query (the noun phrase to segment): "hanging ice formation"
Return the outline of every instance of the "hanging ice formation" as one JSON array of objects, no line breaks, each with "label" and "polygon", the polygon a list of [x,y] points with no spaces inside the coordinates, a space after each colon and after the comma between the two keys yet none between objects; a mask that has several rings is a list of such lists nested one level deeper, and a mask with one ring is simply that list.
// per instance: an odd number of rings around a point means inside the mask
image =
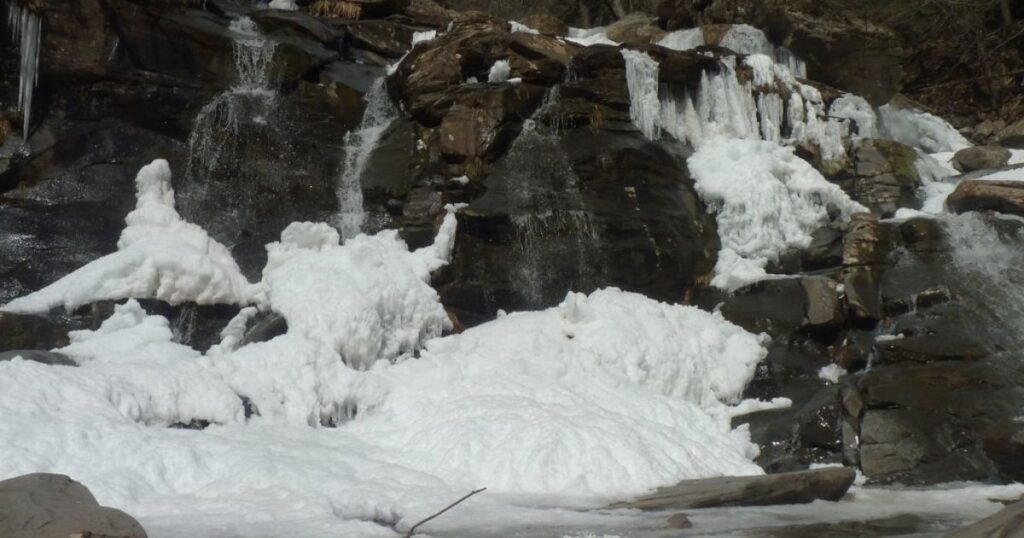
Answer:
[{"label": "hanging ice formation", "polygon": [[38,81],[39,56],[42,30],[42,18],[37,14],[26,8],[22,7],[13,0],[8,0],[8,26],[13,40],[19,43],[20,49],[20,68],[18,110],[23,113],[23,138],[27,139],[31,118],[33,93]]},{"label": "hanging ice formation", "polygon": [[[623,49],[622,54],[626,62],[626,76],[631,102],[631,116],[635,125],[647,138],[656,139],[664,133],[682,142],[697,146],[714,136],[748,139],[762,139],[780,144],[811,143],[820,148],[822,157],[829,160],[843,158],[846,153],[843,143],[855,124],[862,137],[874,131],[874,114],[868,102],[849,94],[828,108],[817,88],[798,81],[790,69],[797,61],[789,60],[790,65],[781,64],[768,55],[757,53],[746,56],[739,66],[735,55],[722,58],[720,72],[714,73],[704,72],[695,92],[659,83],[659,64],[645,52]],[[750,72],[749,82],[741,82],[737,74],[742,69]]]}]

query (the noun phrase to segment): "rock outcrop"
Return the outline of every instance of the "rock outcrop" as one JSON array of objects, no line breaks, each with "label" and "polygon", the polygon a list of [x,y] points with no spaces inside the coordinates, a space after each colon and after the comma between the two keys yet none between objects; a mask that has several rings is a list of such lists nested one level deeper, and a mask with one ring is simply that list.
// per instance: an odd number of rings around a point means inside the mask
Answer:
[{"label": "rock outcrop", "polygon": [[[946,203],[951,209],[959,213],[970,211],[980,211],[991,210],[1009,214],[1024,215],[1024,182],[1013,181],[965,180],[958,184],[955,191],[947,198]],[[1022,170],[1022,177],[1024,177],[1024,170]]]}]

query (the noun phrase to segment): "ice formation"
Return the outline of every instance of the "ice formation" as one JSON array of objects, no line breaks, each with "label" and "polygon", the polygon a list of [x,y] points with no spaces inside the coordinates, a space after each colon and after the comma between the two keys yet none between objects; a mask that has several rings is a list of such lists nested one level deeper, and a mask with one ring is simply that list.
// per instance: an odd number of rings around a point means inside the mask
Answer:
[{"label": "ice formation", "polygon": [[31,122],[31,118],[34,90],[38,82],[38,75],[40,48],[42,33],[42,18],[37,14],[13,1],[8,1],[8,26],[13,40],[19,42],[20,52],[20,66],[18,108],[23,113],[23,125],[22,136],[27,139]]},{"label": "ice formation", "polygon": [[911,108],[905,108],[892,104],[888,104],[878,108],[879,131],[885,137],[920,149],[928,153],[957,151],[971,146],[970,142],[946,121],[934,115]]},{"label": "ice formation", "polygon": [[796,156],[791,148],[760,140],[719,139],[701,145],[688,161],[697,192],[716,215],[719,235],[722,244],[712,284],[730,291],[766,277],[765,266],[787,250],[807,247],[815,230],[829,221],[826,205],[832,204],[839,209],[844,217],[866,209],[854,202],[837,186],[829,182],[807,162]]},{"label": "ice formation", "polygon": [[53,308],[62,306],[69,311],[93,302],[126,298],[156,298],[174,305],[189,301],[201,304],[247,304],[253,300],[255,290],[242,274],[227,248],[213,239],[200,227],[182,220],[174,206],[174,193],[170,186],[171,172],[167,161],[158,160],[140,170],[136,178],[137,206],[126,218],[126,227],[119,238],[117,251],[92,262],[39,291],[14,300],[0,308],[4,311],[26,313],[45,313]]}]

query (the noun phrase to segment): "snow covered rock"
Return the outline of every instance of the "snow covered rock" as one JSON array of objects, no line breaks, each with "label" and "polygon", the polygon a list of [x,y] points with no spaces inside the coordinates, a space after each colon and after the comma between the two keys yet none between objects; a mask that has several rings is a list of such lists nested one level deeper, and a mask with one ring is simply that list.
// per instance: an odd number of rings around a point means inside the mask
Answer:
[{"label": "snow covered rock", "polygon": [[245,278],[226,247],[213,239],[199,226],[184,221],[175,210],[170,168],[166,160],[157,160],[140,170],[136,178],[137,206],[125,219],[127,226],[121,233],[117,251],[92,262],[43,289],[12,301],[0,308],[7,312],[43,314],[58,306],[70,311],[80,306],[99,301],[129,298],[154,298],[173,304],[188,302],[203,304],[245,304],[253,299],[254,288]]},{"label": "snow covered rock", "polygon": [[13,538],[66,538],[70,536],[94,536],[108,538],[147,538],[147,533],[135,519],[120,510],[100,506],[88,488],[65,475],[36,473],[0,481],[0,535]]}]

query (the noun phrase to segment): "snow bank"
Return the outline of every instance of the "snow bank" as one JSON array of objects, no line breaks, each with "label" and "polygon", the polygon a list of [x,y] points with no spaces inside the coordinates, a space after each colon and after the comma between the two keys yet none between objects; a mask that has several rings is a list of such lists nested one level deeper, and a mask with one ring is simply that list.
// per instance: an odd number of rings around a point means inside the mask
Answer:
[{"label": "snow bank", "polygon": [[954,127],[944,120],[929,113],[909,108],[901,108],[892,104],[887,104],[878,109],[881,136],[922,150],[929,153],[957,151],[972,146]]},{"label": "snow bank", "polygon": [[808,247],[814,230],[828,222],[827,205],[834,204],[846,218],[852,213],[866,210],[847,196],[839,187],[829,182],[807,162],[795,156],[792,149],[761,140],[717,139],[702,146],[687,160],[697,191],[716,216],[722,245],[712,284],[730,291],[764,278],[767,262],[776,260],[785,250]]},{"label": "snow bank", "polygon": [[391,461],[441,477],[447,482],[467,487],[484,483],[497,492],[579,496],[637,493],[681,479],[762,472],[749,459],[758,452],[743,430],[731,431],[726,403],[736,403],[764,354],[763,341],[718,316],[695,308],[655,302],[640,295],[607,288],[587,296],[571,293],[560,306],[543,311],[510,314],[461,334],[430,341],[419,359],[375,370],[372,386],[378,400],[360,399],[370,407],[347,430],[392,447]]},{"label": "snow bank", "polygon": [[254,288],[245,278],[226,247],[213,239],[199,226],[183,221],[175,209],[170,168],[165,160],[157,160],[140,170],[136,178],[137,206],[126,218],[127,227],[122,231],[117,251],[92,262],[39,291],[12,301],[0,309],[20,313],[45,313],[59,305],[69,310],[97,301],[130,298],[155,298],[175,305],[189,301],[201,304],[245,304],[253,299]]},{"label": "snow bank", "polygon": [[[220,536],[225,527],[254,536],[280,536],[282,529],[303,529],[303,535],[391,536],[386,527],[367,526],[355,520],[397,522],[406,527],[472,487],[490,487],[476,506],[508,511],[508,495],[531,494],[531,504],[592,506],[688,478],[762,472],[751,460],[758,453],[745,428],[731,429],[732,408],[765,352],[763,340],[713,314],[611,289],[585,296],[571,293],[561,306],[540,312],[512,314],[459,335],[430,340],[418,361],[380,362],[369,372],[348,368],[337,353],[295,330],[269,341],[206,357],[173,342],[165,319],[146,315],[134,300],[122,305],[99,330],[75,333],[65,351],[82,365],[77,368],[48,366],[16,359],[0,365],[0,478],[41,471],[68,473],[87,484],[102,502],[116,505],[138,516],[154,536]],[[334,248],[324,230],[292,230],[290,242],[330,252]],[[216,422],[202,431],[166,429],[162,426],[197,419]],[[338,429],[310,428],[332,413]],[[246,421],[246,405],[260,413]]]}]

